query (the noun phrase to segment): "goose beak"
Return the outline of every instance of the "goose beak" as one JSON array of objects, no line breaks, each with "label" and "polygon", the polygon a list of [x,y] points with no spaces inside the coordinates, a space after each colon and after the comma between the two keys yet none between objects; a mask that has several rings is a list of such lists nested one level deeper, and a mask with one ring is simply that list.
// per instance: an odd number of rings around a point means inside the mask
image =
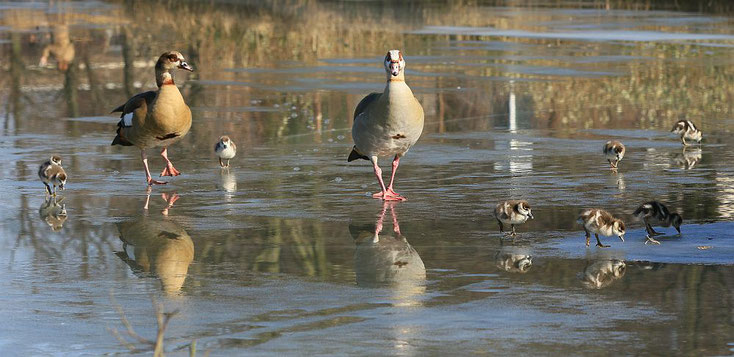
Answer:
[{"label": "goose beak", "polygon": [[390,65],[390,71],[392,76],[398,76],[400,72],[400,63],[398,62],[391,62]]},{"label": "goose beak", "polygon": [[192,72],[194,71],[192,67],[185,61],[181,61],[178,68],[181,69],[183,69],[187,71]]}]

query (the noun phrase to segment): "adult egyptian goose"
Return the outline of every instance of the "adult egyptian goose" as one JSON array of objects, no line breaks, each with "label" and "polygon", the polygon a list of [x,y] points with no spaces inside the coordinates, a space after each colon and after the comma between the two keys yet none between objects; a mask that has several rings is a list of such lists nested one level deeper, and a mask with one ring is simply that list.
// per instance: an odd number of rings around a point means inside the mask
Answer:
[{"label": "adult egyptian goose", "polygon": [[[382,191],[374,194],[373,198],[380,198],[384,200],[405,200],[405,198],[394,191],[394,178],[400,159],[420,137],[424,124],[424,113],[422,107],[406,83],[404,74],[405,64],[404,58],[399,50],[390,50],[385,57],[384,64],[387,76],[387,83],[383,93],[371,93],[361,100],[355,109],[352,136],[355,144],[348,158],[349,162],[358,159],[370,160]],[[390,183],[386,187],[382,177],[382,172],[378,164],[378,156],[394,156]]]},{"label": "adult egyptian goose", "polygon": [[174,82],[171,71],[177,68],[193,72],[192,68],[185,60],[182,54],[176,51],[170,51],[161,55],[155,66],[156,80],[159,89],[138,94],[129,99],[126,103],[113,110],[113,112],[121,112],[121,119],[118,124],[117,134],[111,145],[134,146],[140,148],[148,185],[159,184],[167,183],[152,179],[147,161],[146,149],[156,147],[163,147],[161,154],[167,164],[160,176],[177,176],[181,173],[176,170],[167,155],[167,147],[178,141],[187,134],[191,126],[192,118],[191,112]]},{"label": "adult egyptian goose", "polygon": [[[48,160],[41,164],[39,168],[38,175],[41,180],[44,184],[48,195],[56,196],[56,186],[63,190],[67,179],[67,174],[61,165],[62,161],[61,156],[54,155]],[[51,189],[51,185],[53,185],[53,192]]]}]

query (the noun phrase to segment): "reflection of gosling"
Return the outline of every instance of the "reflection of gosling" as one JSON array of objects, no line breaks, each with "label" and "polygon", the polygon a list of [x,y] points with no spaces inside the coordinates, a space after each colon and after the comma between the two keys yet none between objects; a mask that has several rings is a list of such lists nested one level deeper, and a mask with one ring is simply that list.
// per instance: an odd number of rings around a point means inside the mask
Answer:
[{"label": "reflection of gosling", "polygon": [[511,252],[503,251],[498,251],[495,257],[495,263],[498,268],[507,272],[514,273],[525,273],[529,271],[532,266],[532,256],[525,254],[515,254]]},{"label": "reflection of gosling", "polygon": [[642,219],[645,223],[647,234],[646,245],[648,242],[660,245],[660,242],[652,238],[653,236],[664,234],[655,231],[650,223],[651,221],[657,225],[664,227],[669,227],[672,225],[677,231],[679,235],[681,232],[680,227],[682,223],[682,217],[676,213],[671,213],[666,206],[659,202],[655,201],[649,201],[639,206],[633,213],[638,219]]},{"label": "reflection of gosling", "polygon": [[65,72],[73,61],[75,56],[75,49],[69,35],[69,29],[67,25],[59,25],[52,28],[53,35],[53,39],[52,43],[46,46],[39,61],[39,66],[43,67],[47,65],[49,56],[56,58],[58,69]]},{"label": "reflection of gosling", "polygon": [[621,142],[617,141],[609,141],[604,145],[603,152],[612,169],[616,169],[618,167],[618,163],[621,161],[625,154],[626,148]]},{"label": "reflection of gosling", "polygon": [[685,146],[689,145],[687,144],[686,139],[695,141],[700,144],[702,137],[702,132],[689,120],[679,120],[673,127],[671,130],[672,133],[679,134],[681,138],[681,143]]},{"label": "reflection of gosling", "polygon": [[167,293],[173,293],[180,290],[185,281],[189,266],[194,257],[194,247],[192,239],[182,227],[172,221],[164,220],[152,220],[146,216],[135,221],[117,224],[123,244],[123,251],[116,254],[129,265],[134,272],[143,272],[152,273],[160,279],[163,290]]},{"label": "reflection of gosling", "polygon": [[615,281],[623,277],[626,271],[626,265],[624,261],[613,259],[609,260],[600,260],[586,266],[583,272],[578,275],[585,287],[592,289],[600,289],[608,286]]},{"label": "reflection of gosling", "polygon": [[[39,177],[45,185],[47,193],[50,195],[56,195],[56,186],[63,190],[64,189],[67,178],[66,172],[61,165],[62,160],[60,156],[54,155],[40,166],[38,173]],[[51,189],[51,185],[53,185],[53,192]]]},{"label": "reflection of gosling", "polygon": [[596,238],[598,247],[610,247],[607,245],[603,245],[600,241],[598,235],[609,236],[615,235],[619,237],[622,242],[624,242],[625,226],[623,221],[612,216],[609,212],[599,209],[587,209],[581,213],[577,221],[584,226],[587,248],[590,244],[590,232],[594,234]]},{"label": "reflection of gosling", "polygon": [[509,201],[500,202],[495,208],[494,213],[499,225],[500,232],[504,232],[504,224],[510,224],[511,228],[511,232],[510,235],[515,236],[516,234],[515,229],[515,225],[525,223],[529,218],[532,219],[534,218],[531,211],[531,208],[528,202],[524,200],[507,200]]},{"label": "reflection of gosling", "polygon": [[[229,167],[229,160],[235,157],[236,153],[236,146],[234,142],[227,136],[221,136],[219,142],[215,146],[214,150],[219,158],[219,162],[221,167]],[[222,159],[227,160],[226,164],[223,163]]]},{"label": "reflection of gosling", "polygon": [[686,149],[688,147],[684,146],[682,152],[675,154],[674,161],[683,169],[688,170],[692,169],[701,161],[702,157],[702,152],[700,148]]},{"label": "reflection of gosling", "polygon": [[57,200],[53,197],[46,197],[45,201],[42,204],[39,209],[39,216],[44,221],[56,232],[60,231],[63,227],[63,225],[68,218],[65,204],[62,204],[64,198]]}]

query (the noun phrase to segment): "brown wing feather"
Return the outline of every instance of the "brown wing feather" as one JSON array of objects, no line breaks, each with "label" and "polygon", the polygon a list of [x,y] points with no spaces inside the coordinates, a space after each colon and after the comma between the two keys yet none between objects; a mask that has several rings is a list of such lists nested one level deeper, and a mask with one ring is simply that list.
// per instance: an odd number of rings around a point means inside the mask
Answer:
[{"label": "brown wing feather", "polygon": [[[135,121],[145,120],[147,113],[147,107],[150,106],[157,96],[157,92],[153,91],[140,93],[132,97],[124,104],[114,109],[112,112],[121,112],[120,121],[118,122],[117,135],[114,139],[111,145],[133,146],[133,145],[125,136],[125,129],[130,128]],[[124,116],[130,113],[133,113],[133,119],[131,125],[125,125],[124,120]]]}]

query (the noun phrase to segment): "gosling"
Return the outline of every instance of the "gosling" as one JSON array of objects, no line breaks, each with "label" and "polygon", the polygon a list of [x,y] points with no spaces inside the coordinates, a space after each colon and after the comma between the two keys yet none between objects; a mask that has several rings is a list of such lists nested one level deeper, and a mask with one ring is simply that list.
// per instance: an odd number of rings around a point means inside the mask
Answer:
[{"label": "gosling", "polygon": [[[234,142],[227,136],[221,136],[218,142],[215,146],[214,150],[219,158],[220,167],[224,168],[228,168],[230,159],[234,158],[236,154],[236,146]],[[223,159],[227,160],[225,165]]]},{"label": "gosling", "polygon": [[681,216],[676,213],[671,213],[665,205],[657,201],[649,201],[639,206],[633,213],[634,216],[644,221],[647,233],[645,244],[651,243],[655,244],[659,244],[661,243],[653,238],[654,236],[664,234],[655,231],[650,223],[651,220],[658,225],[664,227],[669,227],[672,225],[677,231],[680,236],[681,232],[680,227],[683,221]]},{"label": "gosling", "polygon": [[[44,184],[48,195],[56,196],[57,186],[62,190],[64,189],[67,179],[67,175],[61,164],[62,160],[60,156],[55,155],[46,161],[39,167],[38,176]],[[51,185],[54,187],[52,192]]]},{"label": "gosling", "polygon": [[671,130],[672,133],[679,134],[681,138],[682,145],[686,146],[690,145],[686,141],[686,139],[695,141],[700,144],[702,137],[702,132],[689,120],[679,120],[673,127]]},{"label": "gosling", "polygon": [[600,209],[587,209],[581,213],[577,221],[584,226],[586,241],[586,247],[590,247],[590,233],[593,232],[597,241],[597,247],[605,248],[611,246],[602,244],[598,235],[601,234],[604,236],[611,236],[615,235],[619,237],[622,242],[624,242],[625,226],[623,221],[614,217],[607,211]]},{"label": "gosling", "polygon": [[618,167],[618,163],[621,161],[625,154],[626,148],[621,142],[617,141],[609,141],[604,145],[603,152],[606,158],[609,163],[612,170],[616,169]]},{"label": "gosling", "polygon": [[499,225],[500,232],[504,234],[504,225],[509,224],[511,228],[511,232],[509,235],[514,237],[516,234],[515,229],[515,225],[524,223],[529,219],[534,219],[531,210],[531,208],[528,202],[524,200],[507,200],[509,201],[500,202],[495,208],[494,213]]}]

